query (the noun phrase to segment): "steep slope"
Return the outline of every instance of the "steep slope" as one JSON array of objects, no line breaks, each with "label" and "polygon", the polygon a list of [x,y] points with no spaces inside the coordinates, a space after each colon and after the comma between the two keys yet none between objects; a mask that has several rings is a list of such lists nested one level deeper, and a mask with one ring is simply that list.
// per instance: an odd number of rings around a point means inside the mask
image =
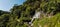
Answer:
[{"label": "steep slope", "polygon": [[[60,4],[59,4],[60,2],[58,2],[59,0],[27,0],[26,2],[23,3],[23,5],[18,5],[13,7],[11,10],[11,13],[14,18],[14,19],[17,19],[19,23],[20,22],[20,19],[24,23],[23,25],[25,24],[26,21],[28,25],[28,22],[31,22],[31,20],[27,20],[31,18],[33,18],[34,14],[37,12],[39,12],[39,11],[43,11],[43,13],[41,14],[41,16],[40,16],[42,18],[53,16],[57,13],[60,12],[59,8]],[[17,21],[16,24],[17,24]],[[44,17],[44,16],[46,16]],[[13,24],[15,24],[13,23]],[[44,14],[45,14],[45,15]],[[12,18],[13,19],[13,18]],[[22,19],[22,20],[21,19]],[[25,19],[26,19],[26,20]]]},{"label": "steep slope", "polygon": [[[28,0],[21,5],[14,5],[12,9],[11,7],[11,10],[9,14],[4,14],[1,16],[0,17],[1,20],[0,21],[1,21],[0,26],[1,27],[30,27],[28,26],[33,27],[60,27],[60,0]],[[29,22],[32,22],[32,24],[29,24]],[[3,13],[4,13],[4,12],[3,11]],[[59,13],[59,14],[58,15],[58,13]]]}]

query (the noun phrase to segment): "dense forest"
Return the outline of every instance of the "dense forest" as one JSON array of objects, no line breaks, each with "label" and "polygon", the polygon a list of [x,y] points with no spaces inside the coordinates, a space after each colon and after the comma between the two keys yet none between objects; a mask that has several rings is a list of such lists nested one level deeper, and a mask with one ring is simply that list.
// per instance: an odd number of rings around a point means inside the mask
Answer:
[{"label": "dense forest", "polygon": [[[60,27],[60,0],[27,0],[21,5],[14,4],[16,5],[12,6],[14,7],[10,9],[10,12],[0,10],[0,27]],[[33,16],[38,12],[40,12],[41,13],[39,17],[38,18],[34,18],[34,19],[31,24],[29,24],[33,18]]]}]

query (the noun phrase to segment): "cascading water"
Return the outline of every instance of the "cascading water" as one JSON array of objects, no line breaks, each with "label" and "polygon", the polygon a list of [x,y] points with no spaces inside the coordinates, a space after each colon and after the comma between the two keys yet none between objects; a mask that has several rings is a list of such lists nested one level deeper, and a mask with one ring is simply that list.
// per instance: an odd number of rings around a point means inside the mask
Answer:
[{"label": "cascading water", "polygon": [[40,12],[36,12],[31,21],[31,22],[28,23],[32,26],[34,24],[32,24],[35,18],[40,18],[40,14],[44,13],[42,12],[44,11],[38,11]]}]

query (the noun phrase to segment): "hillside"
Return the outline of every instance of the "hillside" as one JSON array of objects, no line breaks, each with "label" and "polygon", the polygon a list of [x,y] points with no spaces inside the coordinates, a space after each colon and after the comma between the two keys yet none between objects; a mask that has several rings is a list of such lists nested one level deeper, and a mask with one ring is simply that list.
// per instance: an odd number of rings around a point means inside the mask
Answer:
[{"label": "hillside", "polygon": [[[0,19],[0,27],[60,27],[60,0],[26,0],[26,2],[25,2],[21,5],[14,5],[12,9],[11,7],[10,13],[8,14],[4,12],[3,13],[5,14],[2,14],[0,13],[1,14]],[[32,22],[31,23],[31,24],[28,23]]]}]

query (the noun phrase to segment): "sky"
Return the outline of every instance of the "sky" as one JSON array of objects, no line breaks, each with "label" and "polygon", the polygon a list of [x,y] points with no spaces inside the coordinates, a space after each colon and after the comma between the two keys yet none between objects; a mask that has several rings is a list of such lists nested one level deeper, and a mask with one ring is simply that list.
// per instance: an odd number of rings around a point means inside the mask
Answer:
[{"label": "sky", "polygon": [[18,4],[19,5],[24,4],[22,3],[26,1],[24,0],[0,0],[0,10],[7,11],[8,11],[15,5],[13,4]]}]

